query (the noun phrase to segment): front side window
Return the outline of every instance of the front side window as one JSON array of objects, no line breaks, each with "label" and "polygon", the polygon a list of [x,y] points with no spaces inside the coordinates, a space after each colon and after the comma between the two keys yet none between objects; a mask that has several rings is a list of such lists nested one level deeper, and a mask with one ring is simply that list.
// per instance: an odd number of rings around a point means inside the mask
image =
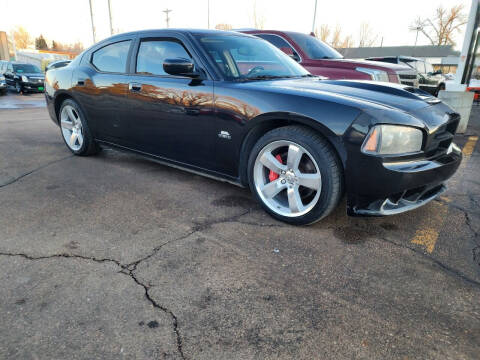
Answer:
[{"label": "front side window", "polygon": [[199,41],[225,78],[233,80],[257,80],[278,77],[291,77],[310,76],[306,70],[288,56],[267,41],[254,37],[240,35],[226,34],[220,35],[196,35]]},{"label": "front side window", "polygon": [[288,32],[287,34],[303,51],[311,59],[341,59],[344,57],[333,48],[328,45],[317,38],[316,37],[305,34],[293,32]]},{"label": "front side window", "polygon": [[184,47],[178,42],[174,40],[147,40],[140,43],[137,57],[136,68],[136,73],[150,75],[168,75],[163,68],[164,59],[175,58],[182,58],[191,59],[191,57]]},{"label": "front side window", "polygon": [[127,40],[108,45],[94,52],[92,56],[92,64],[99,70],[105,72],[124,73],[126,70],[127,59],[131,41]]}]

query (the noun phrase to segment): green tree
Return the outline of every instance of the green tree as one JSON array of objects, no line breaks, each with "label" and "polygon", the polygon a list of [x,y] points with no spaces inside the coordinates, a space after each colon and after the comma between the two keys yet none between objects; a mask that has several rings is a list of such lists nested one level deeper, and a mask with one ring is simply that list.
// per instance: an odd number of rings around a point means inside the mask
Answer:
[{"label": "green tree", "polygon": [[43,35],[41,35],[35,39],[35,48],[38,50],[43,50],[48,49],[48,46],[45,39],[44,39]]}]

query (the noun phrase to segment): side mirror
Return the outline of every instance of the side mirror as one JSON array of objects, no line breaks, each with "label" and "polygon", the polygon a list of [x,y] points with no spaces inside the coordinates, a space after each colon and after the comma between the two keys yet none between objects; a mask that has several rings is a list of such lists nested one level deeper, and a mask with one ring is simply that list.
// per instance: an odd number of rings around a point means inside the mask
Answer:
[{"label": "side mirror", "polygon": [[200,76],[200,74],[194,71],[194,66],[193,62],[189,59],[183,58],[170,58],[164,60],[163,67],[164,71],[168,74],[172,75],[185,76],[189,77],[196,78]]}]

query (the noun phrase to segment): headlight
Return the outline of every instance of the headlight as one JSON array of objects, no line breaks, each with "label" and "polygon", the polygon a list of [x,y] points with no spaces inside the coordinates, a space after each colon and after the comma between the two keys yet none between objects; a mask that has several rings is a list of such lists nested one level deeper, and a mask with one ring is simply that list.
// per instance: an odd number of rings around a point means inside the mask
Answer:
[{"label": "headlight", "polygon": [[369,154],[389,155],[411,153],[421,151],[423,139],[423,134],[421,130],[413,127],[390,125],[377,125],[371,129],[362,146],[362,152]]},{"label": "headlight", "polygon": [[1,75],[0,76],[0,81],[4,81],[5,79],[5,77]]},{"label": "headlight", "polygon": [[376,69],[368,68],[357,67],[356,70],[370,75],[372,79],[372,80],[377,81],[389,82],[389,78],[387,72],[380,70]]},{"label": "headlight", "polygon": [[21,78],[23,82],[28,82],[28,77],[24,75],[22,75]]}]

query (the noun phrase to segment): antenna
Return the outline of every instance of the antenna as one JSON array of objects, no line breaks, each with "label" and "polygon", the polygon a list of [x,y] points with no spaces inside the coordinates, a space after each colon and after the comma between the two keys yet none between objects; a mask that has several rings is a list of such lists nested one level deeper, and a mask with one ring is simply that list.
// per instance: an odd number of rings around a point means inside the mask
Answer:
[{"label": "antenna", "polygon": [[172,10],[167,8],[168,9],[163,10],[163,11],[166,15],[166,27],[169,28],[169,23],[170,19],[169,14]]}]

